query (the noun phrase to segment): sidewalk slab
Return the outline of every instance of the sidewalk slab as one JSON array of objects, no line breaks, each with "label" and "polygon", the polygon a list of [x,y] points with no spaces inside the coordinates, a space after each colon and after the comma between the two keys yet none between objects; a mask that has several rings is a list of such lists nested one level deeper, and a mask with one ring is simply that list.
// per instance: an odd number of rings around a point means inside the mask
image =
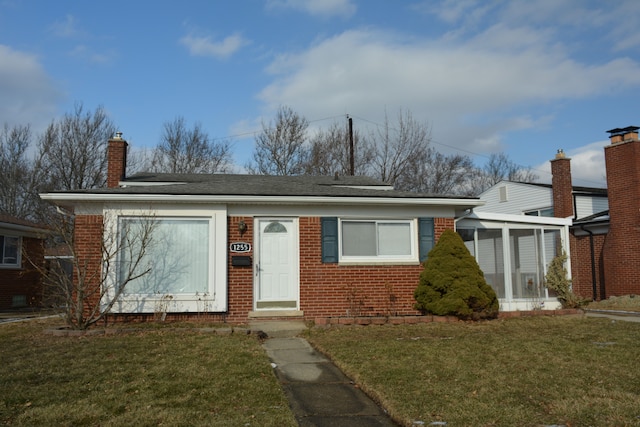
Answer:
[{"label": "sidewalk slab", "polygon": [[383,410],[379,407],[329,360],[317,351],[303,338],[271,338],[264,341],[263,346],[274,367],[275,373],[288,399],[292,410],[300,426],[310,427],[314,426],[319,427],[329,426],[334,427],[384,426],[389,427],[396,425]]}]

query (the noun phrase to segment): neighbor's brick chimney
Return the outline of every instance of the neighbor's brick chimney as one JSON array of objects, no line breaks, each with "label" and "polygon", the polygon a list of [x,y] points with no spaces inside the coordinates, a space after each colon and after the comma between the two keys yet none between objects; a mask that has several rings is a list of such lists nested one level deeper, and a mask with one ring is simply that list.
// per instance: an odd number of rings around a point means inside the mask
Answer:
[{"label": "neighbor's brick chimney", "polygon": [[606,297],[640,293],[640,142],[638,138],[638,127],[631,126],[624,128],[617,128],[609,131],[611,144],[605,147],[605,158],[610,221],[609,231],[603,247],[604,267],[606,282]]},{"label": "neighbor's brick chimney", "polygon": [[122,132],[117,132],[115,136],[108,141],[108,152],[107,154],[108,158],[107,187],[110,188],[116,188],[119,186],[119,182],[125,178],[126,173],[127,151],[127,142],[122,137]]},{"label": "neighbor's brick chimney", "polygon": [[555,159],[551,160],[552,183],[553,201],[554,216],[561,218],[574,217],[573,191],[572,184],[570,158],[567,158],[562,150],[558,150]]}]

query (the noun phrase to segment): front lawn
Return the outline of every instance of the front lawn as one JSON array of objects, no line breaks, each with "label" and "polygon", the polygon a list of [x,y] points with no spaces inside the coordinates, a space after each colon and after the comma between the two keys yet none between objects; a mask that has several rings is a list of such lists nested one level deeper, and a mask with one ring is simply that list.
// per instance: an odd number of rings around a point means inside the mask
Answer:
[{"label": "front lawn", "polygon": [[392,415],[407,426],[417,425],[478,426],[640,426],[640,323],[636,323],[578,316],[537,316],[475,323],[437,323],[396,326],[343,327],[323,331],[313,330],[309,337],[310,342],[328,355],[363,388],[379,400]]},{"label": "front lawn", "polygon": [[36,320],[27,322],[0,324],[0,425],[139,426],[291,426],[297,425],[264,351],[255,337],[242,334],[224,336],[184,329],[161,328],[123,334],[79,337],[56,337],[43,334],[47,321]]}]

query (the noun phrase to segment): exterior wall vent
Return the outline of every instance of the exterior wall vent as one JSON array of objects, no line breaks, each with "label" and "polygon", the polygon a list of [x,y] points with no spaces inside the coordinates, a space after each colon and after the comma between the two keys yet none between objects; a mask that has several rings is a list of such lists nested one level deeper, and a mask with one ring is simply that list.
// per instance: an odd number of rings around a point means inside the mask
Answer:
[{"label": "exterior wall vent", "polygon": [[508,200],[508,191],[507,186],[503,186],[499,188],[499,201],[502,202],[507,202]]}]

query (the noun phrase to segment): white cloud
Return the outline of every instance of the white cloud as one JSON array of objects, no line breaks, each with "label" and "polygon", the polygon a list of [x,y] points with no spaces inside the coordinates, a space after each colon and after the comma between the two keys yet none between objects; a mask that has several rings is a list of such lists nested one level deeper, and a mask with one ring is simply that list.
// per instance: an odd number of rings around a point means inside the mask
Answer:
[{"label": "white cloud", "polygon": [[353,15],[357,9],[356,5],[350,0],[267,0],[267,9],[291,9],[303,12],[313,16],[329,17],[332,16],[341,16],[347,18]]},{"label": "white cloud", "polygon": [[80,32],[77,27],[74,15],[67,15],[63,21],[56,21],[51,25],[50,30],[55,36],[65,38],[69,38],[77,36]]},{"label": "white cloud", "polygon": [[70,53],[71,56],[96,64],[104,64],[112,62],[116,60],[117,54],[112,50],[106,51],[102,53],[94,51],[89,47],[85,45],[77,45]]},{"label": "white cloud", "polygon": [[582,63],[569,57],[562,48],[556,47],[551,35],[525,27],[515,29],[496,25],[468,40],[453,41],[405,39],[394,33],[365,30],[348,31],[317,43],[304,52],[282,55],[272,62],[267,70],[275,80],[258,94],[270,111],[284,104],[311,119],[347,113],[377,122],[382,122],[385,107],[392,114],[400,107],[412,110],[413,116],[433,124],[434,136],[464,149],[479,153],[500,150],[501,133],[516,129],[524,129],[542,121],[549,122],[552,107],[536,116],[529,113],[525,116],[517,111],[533,105],[552,105],[557,102],[613,93],[627,87],[640,86],[640,65],[631,59],[623,58],[591,64]]},{"label": "white cloud", "polygon": [[0,117],[3,122],[10,124],[30,124],[35,131],[41,131],[56,113],[56,103],[61,99],[62,95],[34,55],[14,50],[7,46],[0,45]]},{"label": "white cloud", "polygon": [[220,41],[215,41],[211,36],[200,36],[188,35],[181,38],[180,43],[184,45],[192,56],[206,56],[221,59],[225,59],[232,55],[249,42],[237,33],[233,35],[229,36]]},{"label": "white cloud", "polygon": [[[607,140],[594,142],[565,152],[566,156],[571,159],[572,182],[574,186],[581,186],[601,188],[606,187],[606,172],[604,156],[604,147],[611,142]],[[540,177],[541,182],[551,183],[551,172],[550,163],[548,161],[535,167],[535,171]]]}]

